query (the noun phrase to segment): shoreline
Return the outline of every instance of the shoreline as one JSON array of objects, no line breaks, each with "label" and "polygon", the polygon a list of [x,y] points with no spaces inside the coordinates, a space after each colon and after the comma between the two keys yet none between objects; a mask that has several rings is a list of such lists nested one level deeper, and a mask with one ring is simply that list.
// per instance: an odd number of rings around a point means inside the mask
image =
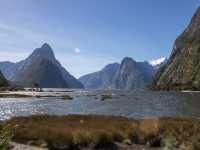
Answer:
[{"label": "shoreline", "polygon": [[[25,89],[27,90],[13,91],[0,91],[0,98],[48,98],[52,97],[59,98],[63,98],[63,99],[68,97],[69,99],[73,99],[72,97],[74,90],[65,90],[63,89],[62,91],[51,89],[43,91],[32,91]],[[200,91],[183,90],[181,91],[155,91],[147,90],[147,92],[172,92],[189,93],[200,93]],[[83,90],[79,92],[82,93],[84,92],[87,93],[91,91],[91,90],[90,90]],[[114,96],[111,94],[107,94],[104,96]],[[91,95],[84,95],[84,94],[81,96],[87,96],[89,97]],[[92,90],[93,91],[100,91],[98,90]],[[96,96],[95,94],[92,95]],[[103,89],[102,91],[104,91]],[[127,92],[129,92],[128,90]],[[103,97],[103,94],[102,95]]]},{"label": "shoreline", "polygon": [[50,97],[54,98],[55,96],[55,98],[68,99],[73,99],[72,94],[70,94],[74,91],[41,91],[43,92],[35,91],[4,91],[0,92],[0,98],[52,98]]}]

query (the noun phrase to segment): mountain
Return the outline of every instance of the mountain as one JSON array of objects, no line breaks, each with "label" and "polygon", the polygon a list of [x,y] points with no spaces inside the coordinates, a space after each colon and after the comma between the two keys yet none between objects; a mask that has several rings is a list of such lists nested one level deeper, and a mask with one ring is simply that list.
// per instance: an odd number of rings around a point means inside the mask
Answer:
[{"label": "mountain", "polygon": [[154,73],[154,69],[153,68],[149,63],[145,62],[137,62],[130,58],[127,57],[122,60],[121,64],[116,63],[108,65],[103,69],[101,71],[90,74],[84,76],[79,79],[83,84],[85,88],[92,89],[119,89],[126,90],[139,89],[143,88],[148,84],[151,82],[152,77]]},{"label": "mountain", "polygon": [[[20,85],[22,85],[26,87],[34,86],[34,84],[38,83],[40,87],[47,88],[62,88],[69,87],[67,83],[64,79],[61,72],[58,68],[57,66],[47,59],[42,59],[30,64],[21,72],[20,71],[16,77],[15,82],[16,82]],[[30,68],[32,69],[29,69]]]},{"label": "mountain", "polygon": [[169,60],[165,57],[161,57],[163,58],[159,58],[151,61],[148,63],[151,64],[157,72],[162,66],[164,66],[167,62]]},{"label": "mountain", "polygon": [[190,23],[183,33],[177,38],[174,44],[172,52],[170,57],[167,63],[159,72],[156,76],[152,85],[152,89],[165,90],[185,90],[183,89],[192,90],[200,90],[200,8],[198,8]]},{"label": "mountain", "polygon": [[127,57],[123,59],[119,68],[116,73],[112,82],[112,87],[116,89],[122,89],[126,90],[135,89],[139,89],[143,88],[148,84],[150,83],[154,73],[154,71],[153,67],[146,62],[137,62],[130,58]]},{"label": "mountain", "polygon": [[0,62],[0,68],[7,79],[20,85],[22,85],[26,87],[30,87],[34,86],[35,83],[39,84],[40,87],[49,88],[83,88],[83,85],[76,79],[66,71],[56,59],[52,49],[47,43],[43,44],[41,48],[39,48],[35,49],[31,55],[26,59],[17,63],[7,62]]},{"label": "mountain", "polygon": [[8,82],[7,81],[4,77],[2,73],[0,71],[0,87],[3,87],[8,86]]},{"label": "mountain", "polygon": [[110,64],[108,65],[100,71],[86,75],[80,78],[79,79],[84,86],[85,88],[90,89],[110,89],[111,87],[112,82],[113,78],[113,77],[116,73],[120,66],[118,63],[113,63],[115,64]]}]

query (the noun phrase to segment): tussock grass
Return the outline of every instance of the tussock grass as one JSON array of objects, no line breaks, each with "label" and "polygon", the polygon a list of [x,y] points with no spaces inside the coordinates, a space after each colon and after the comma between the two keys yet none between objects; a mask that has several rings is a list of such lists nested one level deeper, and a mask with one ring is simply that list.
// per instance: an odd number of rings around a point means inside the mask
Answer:
[{"label": "tussock grass", "polygon": [[14,118],[6,122],[5,125],[6,125],[13,129],[14,133],[13,140],[20,143],[30,143],[30,141],[36,141],[31,143],[36,144],[41,142],[37,141],[45,141],[50,148],[67,147],[81,146],[86,147],[92,144],[93,145],[98,148],[108,146],[114,147],[113,145],[113,141],[121,141],[129,135],[132,130],[132,126],[129,119],[118,117],[94,116],[87,116],[72,115],[63,117],[47,116],[42,116],[20,117]]},{"label": "tussock grass", "polygon": [[47,116],[18,117],[11,120],[4,122],[3,126],[9,127],[13,131],[13,135],[12,139],[13,141],[26,144],[29,143],[39,146],[44,143],[46,143],[47,147],[51,149],[80,149],[80,147],[91,147],[95,149],[104,149],[106,148],[111,150],[117,149],[115,142],[126,143],[130,145],[131,143],[147,145],[151,147],[165,147],[165,149],[173,147],[175,149],[181,148],[188,150],[199,150],[200,146],[200,121],[197,119],[172,119],[168,118],[154,119],[140,120],[136,121],[121,117],[96,116],[91,115],[87,116],[77,115],[72,115],[59,117],[53,116]]}]

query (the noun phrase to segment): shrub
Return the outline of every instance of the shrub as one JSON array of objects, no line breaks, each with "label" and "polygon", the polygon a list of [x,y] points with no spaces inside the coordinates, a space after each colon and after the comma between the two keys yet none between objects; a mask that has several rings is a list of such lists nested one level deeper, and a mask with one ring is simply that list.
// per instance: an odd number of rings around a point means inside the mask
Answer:
[{"label": "shrub", "polygon": [[115,145],[111,135],[108,133],[104,132],[100,132],[96,134],[96,140],[94,149],[99,149],[112,150],[116,150],[117,148],[117,146]]},{"label": "shrub", "polygon": [[169,135],[163,139],[163,143],[164,147],[163,150],[171,150],[176,149],[177,143],[177,142],[176,138],[172,135]]},{"label": "shrub", "polygon": [[12,133],[10,129],[6,127],[0,127],[0,150],[7,150],[9,146],[9,142],[10,142],[12,137]]},{"label": "shrub", "polygon": [[79,132],[75,132],[73,135],[74,142],[77,146],[78,145],[82,147],[86,147],[89,146],[89,145],[92,141],[93,140],[92,137],[91,133],[86,131],[77,131]]}]

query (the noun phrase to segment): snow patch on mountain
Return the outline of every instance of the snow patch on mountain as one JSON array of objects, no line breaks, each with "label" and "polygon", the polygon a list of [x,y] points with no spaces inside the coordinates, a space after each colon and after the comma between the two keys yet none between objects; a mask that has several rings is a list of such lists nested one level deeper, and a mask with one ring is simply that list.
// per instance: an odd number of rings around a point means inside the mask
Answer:
[{"label": "snow patch on mountain", "polygon": [[156,66],[161,64],[167,60],[167,58],[166,57],[162,57],[157,59],[156,59],[149,62],[149,64],[153,65],[151,66]]}]

